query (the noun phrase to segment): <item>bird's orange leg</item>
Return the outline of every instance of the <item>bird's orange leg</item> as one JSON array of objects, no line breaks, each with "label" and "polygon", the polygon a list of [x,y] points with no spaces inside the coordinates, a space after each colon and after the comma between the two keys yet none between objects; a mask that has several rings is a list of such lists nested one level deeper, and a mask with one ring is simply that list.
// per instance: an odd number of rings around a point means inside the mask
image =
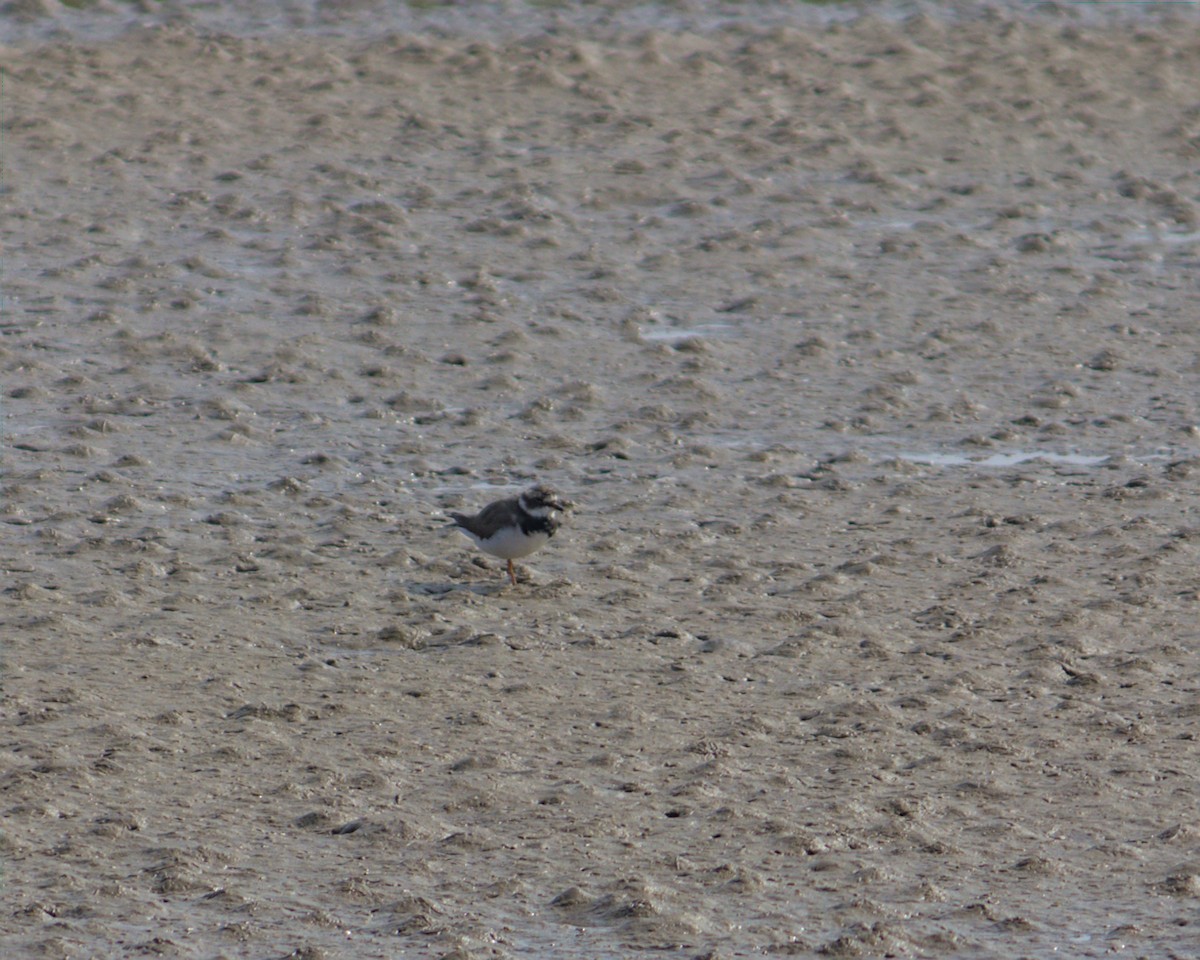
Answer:
[{"label": "bird's orange leg", "polygon": [[507,569],[512,585],[517,585],[517,580],[515,575],[515,571],[513,562],[510,558],[507,562]]}]

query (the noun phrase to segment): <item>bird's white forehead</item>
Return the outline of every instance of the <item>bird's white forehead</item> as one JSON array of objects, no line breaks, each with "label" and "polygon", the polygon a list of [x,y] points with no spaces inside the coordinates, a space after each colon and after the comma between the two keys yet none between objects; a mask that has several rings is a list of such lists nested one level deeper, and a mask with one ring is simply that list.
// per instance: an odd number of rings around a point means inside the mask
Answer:
[{"label": "bird's white forehead", "polygon": [[520,500],[520,504],[523,510],[533,516],[539,518],[547,518],[558,512],[556,507],[544,504],[535,506],[530,506],[528,502],[522,494]]}]

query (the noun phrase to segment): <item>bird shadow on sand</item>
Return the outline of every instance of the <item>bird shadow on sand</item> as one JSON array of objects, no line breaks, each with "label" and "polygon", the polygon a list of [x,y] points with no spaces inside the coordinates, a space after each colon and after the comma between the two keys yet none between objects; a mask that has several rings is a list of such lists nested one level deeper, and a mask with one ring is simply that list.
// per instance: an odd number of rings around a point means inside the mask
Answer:
[{"label": "bird shadow on sand", "polygon": [[430,581],[408,581],[403,584],[405,590],[411,595],[421,595],[433,598],[445,597],[457,594],[468,593],[490,597],[501,595],[507,591],[516,590],[507,581],[501,582],[468,581],[459,582],[440,580]]},{"label": "bird shadow on sand", "polygon": [[516,585],[511,584],[506,576],[497,575],[492,577],[484,573],[483,578],[459,579],[436,578],[407,580],[401,585],[410,597],[425,597],[435,600],[462,597],[468,594],[486,598],[514,597],[519,598],[537,597],[549,594],[556,595],[574,585],[560,577],[537,575],[518,567],[518,581]]}]

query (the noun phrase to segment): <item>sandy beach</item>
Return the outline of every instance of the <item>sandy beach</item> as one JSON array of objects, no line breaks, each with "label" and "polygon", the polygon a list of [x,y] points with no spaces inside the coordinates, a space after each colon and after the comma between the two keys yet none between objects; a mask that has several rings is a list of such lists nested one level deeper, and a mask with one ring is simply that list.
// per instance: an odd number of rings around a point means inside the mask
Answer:
[{"label": "sandy beach", "polygon": [[[52,37],[3,47],[3,310],[0,315],[3,751],[0,781],[6,955],[42,958],[560,958],[785,956],[982,958],[1193,957],[1200,937],[1200,830],[1197,821],[1200,300],[1200,45],[1193,18],[1088,23],[1063,15],[907,16],[669,30],[582,25],[550,10],[545,27],[489,40],[445,30],[341,37],[301,31],[234,37],[171,22],[104,38]],[[541,480],[579,504],[558,537],[519,566],[519,584],[445,522]],[[26,16],[69,15],[25,4]]]}]

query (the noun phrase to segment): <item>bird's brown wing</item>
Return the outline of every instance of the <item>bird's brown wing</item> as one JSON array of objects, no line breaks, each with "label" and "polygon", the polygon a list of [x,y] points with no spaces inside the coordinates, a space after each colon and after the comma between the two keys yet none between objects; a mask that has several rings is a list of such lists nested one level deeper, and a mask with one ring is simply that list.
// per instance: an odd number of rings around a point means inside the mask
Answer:
[{"label": "bird's brown wing", "polygon": [[451,514],[457,524],[465,529],[478,536],[486,536],[485,531],[489,531],[499,526],[515,521],[518,505],[517,497],[491,503],[473,517],[455,513]]}]

